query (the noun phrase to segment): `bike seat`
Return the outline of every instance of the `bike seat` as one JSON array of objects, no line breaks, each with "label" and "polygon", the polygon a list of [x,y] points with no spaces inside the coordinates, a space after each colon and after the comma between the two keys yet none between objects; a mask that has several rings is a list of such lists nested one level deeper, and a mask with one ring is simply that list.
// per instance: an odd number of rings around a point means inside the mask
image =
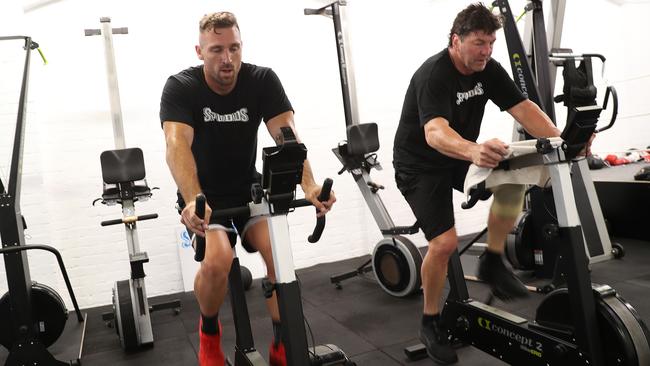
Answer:
[{"label": "bike seat", "polygon": [[376,123],[365,123],[361,124],[351,125],[347,127],[347,154],[352,155],[363,155],[377,151],[380,146],[378,138],[378,128]]}]

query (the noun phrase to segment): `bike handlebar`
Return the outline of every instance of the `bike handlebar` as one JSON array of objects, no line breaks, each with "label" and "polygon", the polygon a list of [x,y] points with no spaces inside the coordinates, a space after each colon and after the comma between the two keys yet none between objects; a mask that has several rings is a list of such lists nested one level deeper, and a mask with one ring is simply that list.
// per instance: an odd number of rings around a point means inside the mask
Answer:
[{"label": "bike handlebar", "polygon": [[609,124],[604,127],[595,130],[595,133],[599,133],[612,127],[616,120],[618,112],[618,99],[616,89],[612,86],[607,86],[606,93],[604,99],[603,106],[603,110],[607,108],[608,103],[610,94],[612,95],[612,104],[613,102],[612,115]]},{"label": "bike handlebar", "polygon": [[[224,209],[213,211],[210,218],[210,223],[222,218],[238,216],[250,216],[250,207],[246,206]],[[325,226],[325,215],[318,218],[313,233],[308,238],[309,243],[314,243],[319,240]],[[196,240],[195,254],[194,259],[198,262],[203,261],[205,254],[205,238],[197,235]],[[329,198],[333,181],[328,177],[324,182],[319,197],[319,201],[327,201]],[[203,218],[205,215],[205,205],[206,201],[205,197],[202,193],[196,196],[196,205],[195,212],[198,216]],[[295,208],[311,206],[311,202],[305,199],[298,199],[293,201],[289,204],[289,208]]]},{"label": "bike handlebar", "polygon": [[[195,255],[194,257],[195,261],[200,262],[204,259],[205,253],[205,237],[196,236],[196,242]],[[205,215],[205,211],[206,197],[201,193],[197,195],[195,202],[195,211],[196,215],[203,219],[204,219]]]},{"label": "bike handlebar", "polygon": [[[308,243],[314,243],[319,240],[321,236],[325,226],[326,220],[325,216],[317,217],[317,222],[313,232],[308,238]],[[328,201],[330,197],[331,189],[333,183],[332,179],[328,178],[324,181],[321,191],[320,195],[318,197],[318,202]],[[317,208],[316,211],[318,213],[321,211]]]}]

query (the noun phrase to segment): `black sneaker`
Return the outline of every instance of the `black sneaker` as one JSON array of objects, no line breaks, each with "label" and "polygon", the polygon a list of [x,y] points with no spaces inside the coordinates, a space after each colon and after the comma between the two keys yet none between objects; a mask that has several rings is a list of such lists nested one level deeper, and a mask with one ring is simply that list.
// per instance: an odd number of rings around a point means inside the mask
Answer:
[{"label": "black sneaker", "polygon": [[449,365],[457,362],[458,358],[456,352],[450,344],[446,332],[440,327],[438,323],[434,321],[433,323],[427,326],[421,325],[419,332],[419,336],[420,340],[426,348],[428,356],[440,365]]},{"label": "black sneaker", "polygon": [[479,266],[477,275],[479,279],[489,284],[494,295],[501,300],[508,301],[529,296],[527,288],[525,286],[513,272],[511,268],[504,263],[501,255],[486,251],[479,261]]}]

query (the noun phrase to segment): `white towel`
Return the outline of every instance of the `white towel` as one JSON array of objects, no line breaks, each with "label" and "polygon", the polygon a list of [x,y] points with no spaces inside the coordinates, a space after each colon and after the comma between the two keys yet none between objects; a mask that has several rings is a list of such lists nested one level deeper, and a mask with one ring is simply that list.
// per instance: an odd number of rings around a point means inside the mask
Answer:
[{"label": "white towel", "polygon": [[[464,184],[464,192],[467,200],[469,197],[469,193],[471,188],[485,181],[486,188],[494,187],[503,184],[534,184],[540,186],[544,186],[547,182],[549,178],[548,170],[545,165],[533,166],[519,169],[509,170],[494,170],[491,168],[482,168],[473,164],[469,167]],[[519,141],[509,144],[508,154],[505,160],[511,159],[515,157],[533,153],[537,153],[536,147],[537,139]],[[560,137],[553,137],[549,139],[553,147],[557,147],[561,145],[563,141]]]}]

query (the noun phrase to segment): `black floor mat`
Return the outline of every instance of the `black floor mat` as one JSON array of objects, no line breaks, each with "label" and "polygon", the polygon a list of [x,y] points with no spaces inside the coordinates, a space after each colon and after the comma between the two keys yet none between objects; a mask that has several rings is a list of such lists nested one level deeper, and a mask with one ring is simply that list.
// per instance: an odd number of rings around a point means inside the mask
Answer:
[{"label": "black floor mat", "polygon": [[[408,363],[403,348],[417,343],[417,334],[422,308],[421,294],[402,299],[394,298],[383,292],[373,279],[371,274],[345,281],[339,291],[329,281],[330,275],[355,268],[367,258],[356,258],[335,263],[317,265],[297,272],[301,283],[305,315],[317,344],[331,343],[338,344],[359,366],[432,365],[432,361],[427,359]],[[174,315],[169,309],[153,314],[155,347],[126,355],[121,349],[114,329],[107,328],[101,318],[101,312],[110,311],[109,307],[88,309],[88,325],[84,348],[83,364],[93,366],[196,365],[196,353],[198,349],[198,331],[199,311],[192,293],[163,296],[152,301],[180,298],[183,304],[181,315]],[[619,294],[632,304],[643,319],[650,319],[650,304],[646,301],[650,290],[650,242],[621,239],[627,253],[623,259],[606,261],[592,266],[593,282],[607,283],[618,290]],[[256,337],[256,346],[264,357],[268,357],[268,347],[272,337],[272,329],[260,287],[260,281],[256,280],[247,295],[253,331]],[[511,303],[502,303],[497,301],[494,305],[524,317],[533,316],[542,295],[533,293],[529,298]],[[459,364],[489,366],[505,364],[471,347],[458,348]],[[235,334],[228,302],[222,308],[220,317],[223,325],[223,346],[232,357]],[[488,289],[483,283],[467,282],[471,296],[482,301],[488,296]],[[466,273],[472,272],[476,263],[469,251],[463,262]],[[4,360],[7,352],[1,348],[0,360]]]}]

